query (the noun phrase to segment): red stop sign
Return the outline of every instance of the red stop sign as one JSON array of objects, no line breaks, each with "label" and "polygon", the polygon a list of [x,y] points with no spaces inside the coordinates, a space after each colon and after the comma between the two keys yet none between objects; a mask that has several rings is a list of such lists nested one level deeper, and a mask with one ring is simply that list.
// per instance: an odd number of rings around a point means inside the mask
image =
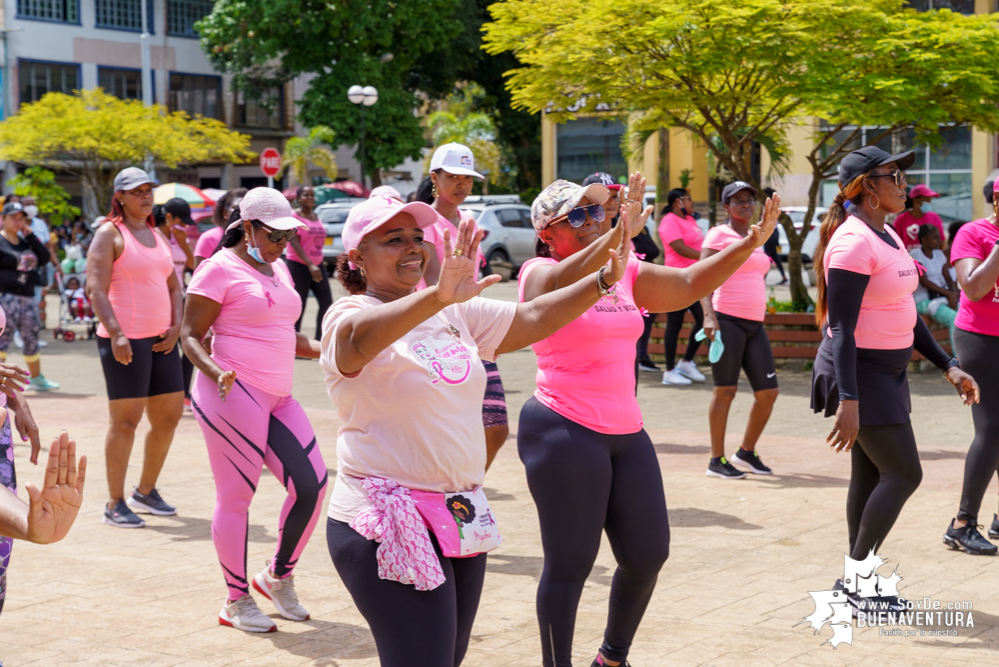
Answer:
[{"label": "red stop sign", "polygon": [[268,147],[262,151],[259,157],[259,165],[262,172],[269,177],[275,177],[281,168],[281,154],[276,148]]}]

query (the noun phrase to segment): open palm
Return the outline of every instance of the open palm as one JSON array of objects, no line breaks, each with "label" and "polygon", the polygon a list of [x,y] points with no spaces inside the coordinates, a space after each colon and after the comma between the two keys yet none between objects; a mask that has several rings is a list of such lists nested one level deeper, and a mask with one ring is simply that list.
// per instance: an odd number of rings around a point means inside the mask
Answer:
[{"label": "open palm", "polygon": [[77,468],[75,441],[71,439],[66,431],[62,431],[58,438],[53,439],[46,468],[43,487],[40,491],[36,486],[30,483],[26,485],[30,503],[28,515],[28,540],[42,545],[58,541],[65,537],[74,522],[82,503],[86,471],[86,456],[81,457]]},{"label": "open palm", "polygon": [[774,195],[766,200],[760,222],[750,227],[749,234],[754,248],[761,247],[775,230],[777,222],[781,212],[780,205],[780,196],[774,192]]},{"label": "open palm", "polygon": [[444,232],[444,260],[441,266],[440,275],[436,286],[438,298],[449,304],[467,301],[481,293],[483,289],[499,281],[501,276],[491,275],[476,281],[478,247],[482,236],[482,231],[477,231],[465,221],[461,221],[458,230],[458,238],[452,248],[449,229]]}]

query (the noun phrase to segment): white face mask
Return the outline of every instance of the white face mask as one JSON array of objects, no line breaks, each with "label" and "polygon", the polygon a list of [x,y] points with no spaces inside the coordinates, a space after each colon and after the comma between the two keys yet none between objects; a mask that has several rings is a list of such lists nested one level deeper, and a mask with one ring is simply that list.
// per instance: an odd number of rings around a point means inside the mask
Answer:
[{"label": "white face mask", "polygon": [[25,214],[30,218],[35,218],[38,214],[38,207],[35,205],[28,205],[24,207]]},{"label": "white face mask", "polygon": [[930,212],[933,210],[931,202],[924,202],[921,206],[921,211],[925,213]]}]

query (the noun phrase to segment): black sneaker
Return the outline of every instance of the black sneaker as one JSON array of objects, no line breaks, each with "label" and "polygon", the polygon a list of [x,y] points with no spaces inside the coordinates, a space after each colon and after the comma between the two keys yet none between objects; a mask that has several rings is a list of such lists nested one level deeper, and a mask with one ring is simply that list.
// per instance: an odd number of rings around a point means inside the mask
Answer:
[{"label": "black sneaker", "polygon": [[122,528],[140,528],[145,526],[145,522],[132,512],[123,500],[119,499],[113,509],[105,508],[103,519],[103,523],[112,526]]},{"label": "black sneaker", "polygon": [[723,479],[741,479],[747,477],[746,473],[736,469],[723,455],[719,460],[712,459],[705,475]]},{"label": "black sneaker", "polygon": [[155,488],[147,495],[138,492],[137,487],[133,490],[132,494],[126,501],[128,506],[134,510],[153,514],[159,516],[168,516],[176,514],[176,508],[164,501]]},{"label": "black sneaker", "polygon": [[740,447],[737,451],[733,459],[733,463],[737,463],[742,467],[748,468],[749,472],[762,475],[768,475],[772,474],[772,470],[764,464],[756,451],[750,452],[745,450]]},{"label": "black sneaker", "polygon": [[[590,667],[608,667],[607,663],[605,663],[599,653],[598,654],[597,658],[595,658]],[[620,662],[620,667],[631,667],[627,661]]]},{"label": "black sneaker", "polygon": [[994,514],[994,518],[991,526],[988,532],[989,538],[994,539],[999,539],[999,514]]},{"label": "black sneaker", "polygon": [[999,550],[996,546],[984,538],[978,530],[978,526],[970,522],[959,528],[954,528],[954,519],[943,536],[943,543],[952,549],[964,551],[969,554],[978,555],[996,555]]},{"label": "black sneaker", "polygon": [[662,369],[657,366],[651,359],[647,358],[639,359],[639,370],[647,372],[661,372]]}]

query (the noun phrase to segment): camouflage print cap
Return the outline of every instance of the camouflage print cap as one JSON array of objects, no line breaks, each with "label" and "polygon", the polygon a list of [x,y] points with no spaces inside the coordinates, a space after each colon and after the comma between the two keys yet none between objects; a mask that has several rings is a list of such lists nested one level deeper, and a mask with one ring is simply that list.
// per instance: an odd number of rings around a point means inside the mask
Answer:
[{"label": "camouflage print cap", "polygon": [[607,187],[601,184],[595,183],[584,187],[565,180],[560,179],[553,182],[544,189],[532,203],[532,223],[537,233],[543,230],[556,218],[577,207],[584,196],[593,204],[603,204],[609,197],[609,191]]}]

